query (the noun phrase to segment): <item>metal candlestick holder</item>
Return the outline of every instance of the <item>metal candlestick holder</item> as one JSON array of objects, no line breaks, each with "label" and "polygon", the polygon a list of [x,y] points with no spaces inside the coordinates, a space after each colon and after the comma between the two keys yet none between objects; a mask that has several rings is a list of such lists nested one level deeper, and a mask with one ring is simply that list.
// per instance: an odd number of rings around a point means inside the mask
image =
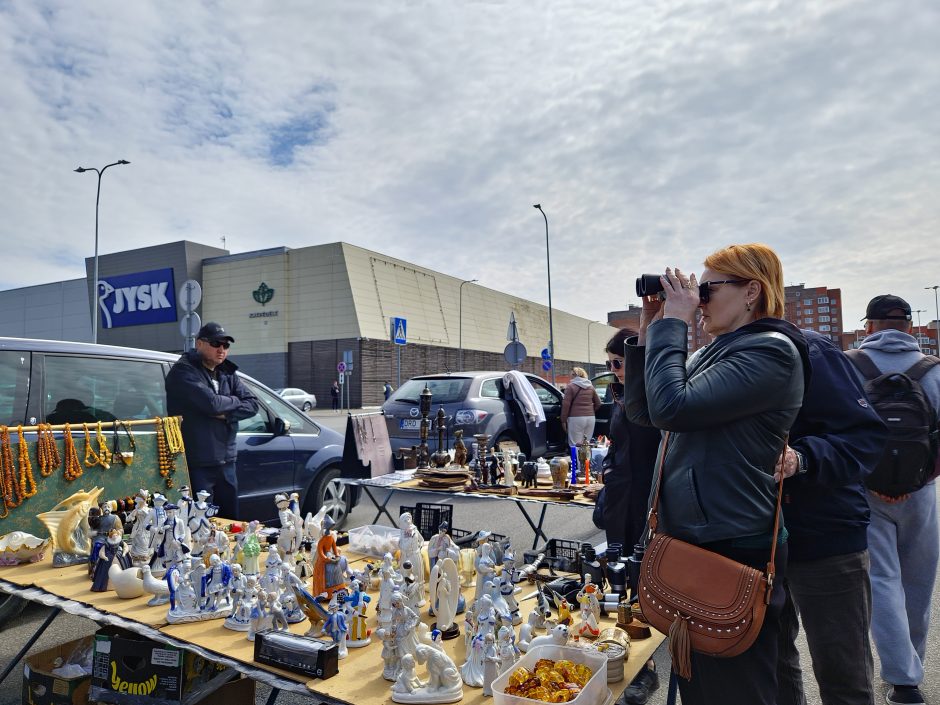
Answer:
[{"label": "metal candlestick holder", "polygon": [[428,441],[430,426],[429,416],[431,408],[432,393],[427,383],[420,395],[420,411],[421,415],[420,432],[420,438],[421,442],[418,448],[418,461],[417,465],[418,469],[429,469],[430,452],[427,441]]}]

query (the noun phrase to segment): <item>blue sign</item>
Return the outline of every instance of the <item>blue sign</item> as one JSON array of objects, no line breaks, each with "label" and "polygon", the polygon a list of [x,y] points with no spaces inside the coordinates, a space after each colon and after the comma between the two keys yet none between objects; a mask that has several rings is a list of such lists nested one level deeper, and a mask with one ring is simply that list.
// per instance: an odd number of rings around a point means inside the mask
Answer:
[{"label": "blue sign", "polygon": [[394,344],[399,345],[407,345],[407,321],[403,318],[391,318],[391,334]]},{"label": "blue sign", "polygon": [[544,371],[548,371],[552,369],[552,364],[550,360],[544,360],[542,364],[542,368]]},{"label": "blue sign", "polygon": [[173,322],[177,321],[177,317],[173,268],[167,268],[139,273],[101,278],[97,284],[97,301],[100,311],[102,327],[106,329],[129,326]]},{"label": "blue sign", "polygon": [[541,358],[544,360],[550,360],[551,356],[550,352],[548,348],[546,348],[541,351]]}]

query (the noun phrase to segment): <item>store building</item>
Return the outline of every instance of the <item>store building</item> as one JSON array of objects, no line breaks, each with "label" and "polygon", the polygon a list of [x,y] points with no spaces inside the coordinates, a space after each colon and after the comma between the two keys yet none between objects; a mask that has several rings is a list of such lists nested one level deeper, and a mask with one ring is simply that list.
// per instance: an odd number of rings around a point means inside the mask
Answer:
[{"label": "store building", "polygon": [[841,298],[841,290],[824,287],[815,287],[807,288],[804,284],[785,286],[785,319],[802,329],[813,330],[829,338],[837,344],[841,346],[843,326]]},{"label": "store building", "polygon": [[[345,379],[352,407],[381,403],[383,382],[397,386],[399,377],[403,381],[415,375],[459,370],[509,369],[503,355],[511,313],[515,317],[519,339],[528,351],[520,368],[550,378],[539,353],[548,346],[548,307],[342,242],[292,249],[284,246],[234,255],[218,248],[184,241],[100,256],[98,297],[94,301],[99,343],[172,351],[180,351],[185,343],[179,328],[184,315],[178,298],[181,285],[191,279],[201,283],[203,294],[196,311],[203,321],[218,320],[236,339],[232,358],[247,373],[274,387],[301,387],[316,394],[321,406],[328,402],[330,384],[338,378],[337,365],[345,358],[351,362],[351,374]],[[0,292],[0,336],[91,340],[90,308],[93,259],[86,260],[87,278]],[[555,309],[553,315],[557,379],[564,380],[573,365],[600,367],[605,359],[604,347],[614,328]],[[391,339],[392,319],[401,319],[406,345],[398,346]]]}]

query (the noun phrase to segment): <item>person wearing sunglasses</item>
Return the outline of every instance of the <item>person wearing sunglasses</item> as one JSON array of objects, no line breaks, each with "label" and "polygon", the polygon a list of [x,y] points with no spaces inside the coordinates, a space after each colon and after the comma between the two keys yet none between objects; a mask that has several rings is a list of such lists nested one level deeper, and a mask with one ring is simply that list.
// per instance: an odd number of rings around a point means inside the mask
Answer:
[{"label": "person wearing sunglasses", "polygon": [[182,431],[192,488],[210,492],[221,516],[239,520],[238,485],[235,465],[236,455],[236,437],[238,421],[255,415],[259,408],[257,399],[237,377],[237,366],[228,359],[229,348],[235,341],[219,323],[208,322],[199,330],[194,350],[185,352],[172,367],[165,380],[168,414],[182,416]]},{"label": "person wearing sunglasses", "polygon": [[[764,244],[732,245],[707,256],[701,279],[667,267],[661,279],[666,300],[645,298],[639,334],[625,345],[625,408],[630,420],[670,432],[662,473],[659,509],[659,531],[764,571],[770,555],[777,496],[774,474],[789,431],[801,407],[810,368],[807,344],[800,330],[784,320],[783,268],[777,254]],[[691,653],[691,679],[677,678],[683,704],[770,705],[776,702],[779,620],[785,601],[786,531],[779,532],[775,564],[777,570],[766,618],[755,642],[741,655],[727,659]],[[687,352],[687,334],[700,308],[702,328],[715,339],[690,356]]]}]

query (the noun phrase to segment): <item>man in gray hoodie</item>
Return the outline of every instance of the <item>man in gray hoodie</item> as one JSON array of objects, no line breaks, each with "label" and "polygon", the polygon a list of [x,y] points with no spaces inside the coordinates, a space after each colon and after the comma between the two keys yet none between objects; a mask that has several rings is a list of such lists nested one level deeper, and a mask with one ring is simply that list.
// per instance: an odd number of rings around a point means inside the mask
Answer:
[{"label": "man in gray hoodie", "polygon": [[[925,652],[931,607],[931,598],[940,552],[935,484],[932,480],[919,490],[895,498],[868,491],[871,516],[868,532],[873,609],[871,630],[881,662],[881,676],[891,687],[886,697],[888,703],[919,704],[925,702],[919,688],[923,679]],[[881,295],[871,300],[866,311],[866,337],[859,347],[882,373],[903,373],[924,358],[917,340],[912,336],[911,306],[897,296]],[[940,365],[934,365],[921,378],[920,385],[940,423]]]}]

